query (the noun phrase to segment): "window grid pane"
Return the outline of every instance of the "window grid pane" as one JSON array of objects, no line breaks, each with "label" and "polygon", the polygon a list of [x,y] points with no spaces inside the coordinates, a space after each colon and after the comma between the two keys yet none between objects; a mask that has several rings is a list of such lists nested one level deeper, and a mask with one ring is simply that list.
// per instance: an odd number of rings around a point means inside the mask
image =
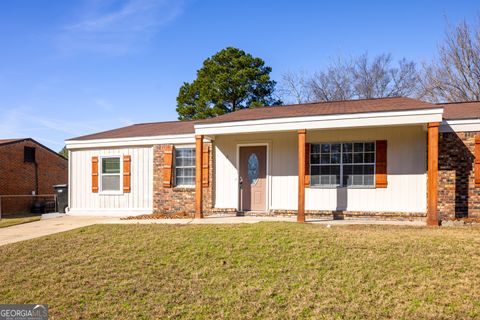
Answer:
[{"label": "window grid pane", "polygon": [[120,172],[120,158],[118,157],[112,157],[108,158],[102,158],[102,173],[107,174],[119,174]]},{"label": "window grid pane", "polygon": [[102,175],[102,191],[119,191],[120,189],[120,175]]},{"label": "window grid pane", "polygon": [[195,186],[195,148],[176,148],[175,151],[175,186]]},{"label": "window grid pane", "polygon": [[100,174],[101,184],[101,191],[121,191],[121,176],[120,172],[121,168],[120,157],[101,157],[101,170]]},{"label": "window grid pane", "polygon": [[360,187],[369,186],[374,186],[375,162],[375,142],[345,142],[343,143],[333,143],[311,144],[310,153],[310,165],[311,185],[315,185],[328,187],[343,186],[356,186]]}]

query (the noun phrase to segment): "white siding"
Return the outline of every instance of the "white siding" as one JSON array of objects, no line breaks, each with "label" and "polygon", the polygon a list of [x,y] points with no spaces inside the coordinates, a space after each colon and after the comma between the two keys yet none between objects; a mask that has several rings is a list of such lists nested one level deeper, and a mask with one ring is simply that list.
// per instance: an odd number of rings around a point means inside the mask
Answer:
[{"label": "white siding", "polygon": [[[117,215],[126,215],[148,213],[152,213],[153,179],[153,151],[152,147],[130,147],[126,148],[94,149],[70,150],[70,170],[69,174],[70,184],[70,213],[74,214]],[[131,193],[113,194],[92,193],[91,189],[91,160],[93,156],[102,156],[106,155],[131,155]]]},{"label": "white siding", "polygon": [[[426,133],[421,126],[405,126],[401,127],[384,127],[341,130],[307,131],[307,142],[314,143],[323,142],[376,140],[388,140],[388,189],[330,189],[310,188],[306,189],[306,210],[334,210],[338,209],[352,211],[417,212],[426,212]],[[266,134],[256,135],[250,134],[231,136],[217,136],[215,142],[216,187],[215,192],[215,208],[237,208],[238,198],[237,144],[269,142],[269,209],[296,210],[297,206],[297,190],[298,186],[297,175],[297,133],[284,133]]]}]

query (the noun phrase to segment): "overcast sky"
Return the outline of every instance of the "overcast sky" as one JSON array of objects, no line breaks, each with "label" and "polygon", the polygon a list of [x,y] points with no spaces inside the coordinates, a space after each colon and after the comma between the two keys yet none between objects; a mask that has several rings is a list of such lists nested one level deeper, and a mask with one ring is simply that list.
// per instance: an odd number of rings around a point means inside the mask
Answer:
[{"label": "overcast sky", "polygon": [[419,62],[429,60],[434,56],[438,43],[442,40],[447,22],[453,25],[464,19],[473,22],[480,9],[479,1],[262,1],[114,0],[41,1],[37,0],[2,0],[0,4],[0,138],[32,137],[56,150],[61,149],[67,138],[136,123],[176,119],[176,98],[179,88],[184,81],[192,81],[205,58],[228,46],[235,46],[262,58],[273,68],[272,77],[278,81],[282,73],[291,70],[317,71],[336,55],[351,56],[367,51],[372,55],[384,52],[391,53],[396,60],[405,57]]}]

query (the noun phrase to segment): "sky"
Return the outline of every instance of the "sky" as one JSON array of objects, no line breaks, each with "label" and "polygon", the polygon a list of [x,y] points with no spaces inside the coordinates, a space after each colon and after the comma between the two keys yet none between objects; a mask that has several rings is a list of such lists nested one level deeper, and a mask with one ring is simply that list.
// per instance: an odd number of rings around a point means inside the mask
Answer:
[{"label": "sky", "polygon": [[271,77],[278,82],[284,72],[303,70],[310,72],[320,69],[337,56],[354,56],[366,52],[371,56],[390,52],[395,60],[406,58],[419,63],[433,59],[444,36],[447,25],[454,25],[464,20],[473,23],[480,12],[480,3],[476,1],[406,1],[324,1],[244,0],[240,1],[190,0],[2,0],[0,6],[0,138],[16,138],[31,137],[55,150],[60,150],[68,138],[137,123],[176,120],[176,97],[183,82],[191,82],[205,59],[228,46],[238,47],[265,60],[272,69]]}]

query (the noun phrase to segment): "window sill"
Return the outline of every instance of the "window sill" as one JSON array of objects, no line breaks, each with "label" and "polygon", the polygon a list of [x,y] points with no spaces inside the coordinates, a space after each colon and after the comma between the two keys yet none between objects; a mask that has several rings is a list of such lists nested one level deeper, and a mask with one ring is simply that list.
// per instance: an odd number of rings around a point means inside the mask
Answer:
[{"label": "window sill", "polygon": [[176,186],[172,189],[175,191],[181,192],[184,191],[193,191],[195,190],[195,186],[185,186],[179,185],[181,186]]},{"label": "window sill", "polygon": [[376,189],[376,187],[374,186],[350,186],[346,187],[336,186],[313,186],[311,185],[307,188],[316,189]]},{"label": "window sill", "polygon": [[103,191],[99,192],[99,195],[121,195],[125,194],[121,191]]}]

